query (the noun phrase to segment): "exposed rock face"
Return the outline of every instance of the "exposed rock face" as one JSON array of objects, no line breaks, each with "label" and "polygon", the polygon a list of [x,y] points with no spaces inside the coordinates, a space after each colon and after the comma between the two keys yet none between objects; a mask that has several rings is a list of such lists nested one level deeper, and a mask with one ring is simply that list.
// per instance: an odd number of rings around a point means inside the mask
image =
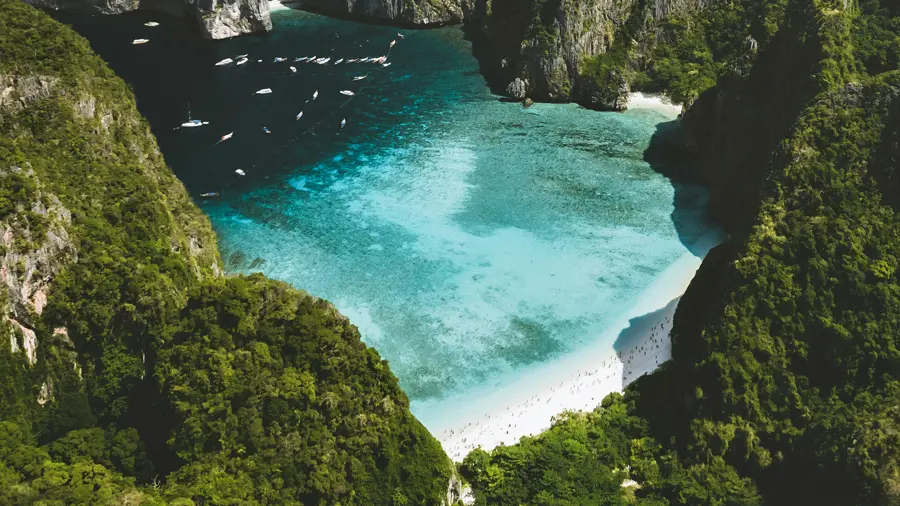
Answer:
[{"label": "exposed rock face", "polygon": [[402,25],[417,25],[421,26],[455,24],[463,21],[463,0],[302,0],[298,3],[304,8],[328,14],[365,17],[392,21]]},{"label": "exposed rock face", "polygon": [[79,10],[90,10],[105,14],[117,14],[142,8],[162,11],[175,16],[190,16],[195,17],[205,37],[213,39],[221,39],[249,33],[270,31],[272,27],[268,0],[151,0],[147,1],[135,0],[23,0],[29,4],[50,9]]},{"label": "exposed rock face", "polygon": [[[200,23],[204,34],[207,38],[218,39],[233,37],[241,34],[270,31],[272,27],[268,0],[196,0],[194,12]],[[189,5],[193,4],[194,0],[187,0]]]},{"label": "exposed rock face", "polygon": [[[615,41],[619,31],[629,19],[636,17],[644,22],[709,6],[717,0],[657,0],[647,3],[639,10],[641,3],[634,0],[561,0],[557,3],[532,1],[530,6],[514,0],[475,0],[466,10],[467,21],[486,47],[482,52],[490,80],[516,98],[530,97],[542,101],[577,101],[588,107],[603,109],[622,109],[628,92],[627,82],[621,73],[588,77],[590,59],[607,52]],[[599,80],[608,80],[606,88],[614,92],[601,92],[595,83]],[[521,83],[526,84],[523,95]]]}]

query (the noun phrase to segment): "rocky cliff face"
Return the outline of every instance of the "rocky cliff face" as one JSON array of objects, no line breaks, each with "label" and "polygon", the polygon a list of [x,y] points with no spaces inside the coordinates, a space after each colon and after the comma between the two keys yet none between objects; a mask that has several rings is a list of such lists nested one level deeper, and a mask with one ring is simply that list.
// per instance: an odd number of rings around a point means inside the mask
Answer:
[{"label": "rocky cliff face", "polygon": [[576,101],[588,107],[607,109],[620,109],[624,106],[623,97],[628,93],[628,83],[619,71],[601,77],[612,84],[613,93],[603,91],[594,86],[598,76],[585,76],[590,59],[608,52],[627,22],[639,27],[651,24],[653,20],[709,6],[716,0],[532,0],[526,5],[517,0],[477,0],[467,9],[467,20],[484,47],[480,55],[489,78],[498,89],[515,98],[530,98],[543,101]]},{"label": "rocky cliff face", "polygon": [[117,14],[140,9],[149,9],[162,11],[172,15],[192,17],[196,19],[205,37],[212,39],[223,39],[243,34],[268,31],[272,29],[268,0],[151,0],[147,1],[135,0],[23,0],[34,6],[58,10],[90,10],[105,14]]},{"label": "rocky cliff face", "polygon": [[455,24],[463,21],[463,0],[300,0],[299,5],[306,9],[328,14],[357,17],[390,21],[398,25],[421,26]]}]

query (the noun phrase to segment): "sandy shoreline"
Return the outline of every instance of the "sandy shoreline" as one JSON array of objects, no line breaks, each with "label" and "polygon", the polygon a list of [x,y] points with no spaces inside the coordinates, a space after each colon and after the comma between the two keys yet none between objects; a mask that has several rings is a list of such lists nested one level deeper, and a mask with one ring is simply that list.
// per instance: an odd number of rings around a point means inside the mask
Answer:
[{"label": "sandy shoreline", "polygon": [[671,357],[670,331],[677,303],[689,284],[701,262],[701,258],[686,253],[660,275],[623,314],[623,318],[611,326],[593,345],[537,368],[524,377],[491,391],[470,394],[470,404],[460,403],[460,411],[454,414],[455,427],[433,427],[432,431],[453,461],[460,461],[474,448],[492,449],[501,444],[512,445],[524,436],[537,434],[550,427],[553,417],[567,410],[593,410],[608,393],[623,391],[626,386],[641,376],[650,373]]},{"label": "sandy shoreline", "polygon": [[278,0],[269,0],[268,3],[270,12],[271,11],[276,11],[288,9],[290,8],[288,7],[283,4]]},{"label": "sandy shoreline", "polygon": [[677,117],[682,111],[682,105],[673,103],[663,96],[652,94],[646,94],[639,92],[634,92],[629,94],[628,100],[625,106],[629,109],[650,109],[658,111],[668,116]]}]

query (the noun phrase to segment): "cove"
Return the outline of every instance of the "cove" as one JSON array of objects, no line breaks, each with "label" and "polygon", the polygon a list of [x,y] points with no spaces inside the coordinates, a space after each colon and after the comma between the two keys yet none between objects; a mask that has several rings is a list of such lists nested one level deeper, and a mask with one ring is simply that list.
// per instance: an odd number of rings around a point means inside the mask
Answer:
[{"label": "cove", "polygon": [[[433,432],[457,422],[459,405],[473,396],[548,371],[547,367],[590,347],[613,346],[622,315],[653,290],[667,290],[658,280],[681,260],[706,254],[700,240],[715,232],[704,215],[705,191],[673,183],[645,162],[642,156],[659,125],[674,118],[657,110],[637,109],[622,113],[600,113],[569,105],[505,103],[489,92],[460,28],[408,31],[391,52],[391,67],[359,64],[323,65],[290,62],[297,56],[348,58],[385,55],[398,30],[288,10],[273,12],[273,33],[215,42],[200,40],[182,21],[142,12],[113,17],[60,14],[59,19],[74,26],[132,87],[167,160],[213,222],[229,273],[262,272],[331,301],[359,327],[365,341],[389,361],[417,415]],[[211,123],[203,128],[172,130],[186,119],[189,102],[193,117]],[[247,65],[216,67],[214,62],[246,52],[251,60]],[[216,199],[200,200],[200,193],[221,192]],[[145,46],[130,45],[138,36],[151,39]],[[356,91],[352,100],[338,93],[345,88]],[[153,30],[142,25],[150,19],[162,22]],[[234,138],[216,145],[220,136],[231,132]],[[272,88],[272,95],[254,95],[260,88]]]}]

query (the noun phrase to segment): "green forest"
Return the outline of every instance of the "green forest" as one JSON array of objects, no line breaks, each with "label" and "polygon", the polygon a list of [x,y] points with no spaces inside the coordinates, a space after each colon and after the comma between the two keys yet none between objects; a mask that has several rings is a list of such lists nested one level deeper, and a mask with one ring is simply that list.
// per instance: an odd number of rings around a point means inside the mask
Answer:
[{"label": "green forest", "polygon": [[[692,161],[690,170],[671,176],[705,184],[713,191],[709,209],[731,238],[710,252],[678,306],[673,329],[673,360],[587,412],[561,413],[549,430],[509,446],[473,451],[456,467],[409,410],[409,402],[388,366],[331,303],[262,276],[224,276],[211,225],[167,167],[129,89],[75,32],[19,0],[0,0],[0,223],[0,266],[9,289],[0,291],[6,322],[1,328],[0,365],[0,505],[458,505],[462,486],[469,486],[476,505],[900,506],[900,190],[900,4],[892,0],[730,0],[658,20],[646,15],[653,2],[637,0],[606,53],[585,63],[602,88],[611,71],[626,78],[633,89],[661,92],[689,105],[671,137],[656,139],[665,156]],[[543,12],[544,2],[531,2],[513,19],[496,17],[511,5],[497,2],[488,23],[522,25]]]},{"label": "green forest", "polygon": [[[706,140],[670,154],[697,161],[695,174],[680,174],[713,187],[713,208],[732,239],[711,251],[678,307],[673,326],[673,361],[630,386],[623,398],[613,394],[591,413],[565,416],[544,434],[490,452],[472,451],[460,468],[481,504],[824,505],[900,505],[900,291],[897,251],[900,246],[897,169],[900,139],[900,9],[895,2],[867,0],[848,10],[839,2],[802,0],[775,2],[753,1],[717,3],[711,14],[665,21],[660,29],[667,43],[651,50],[645,66],[632,68],[638,83],[693,103],[683,118],[683,136]],[[745,59],[732,50],[745,35],[731,26],[750,31],[758,42],[756,53]]]},{"label": "green forest", "polygon": [[[0,505],[140,504],[205,505],[291,504],[296,505],[430,505],[446,503],[455,471],[439,444],[409,412],[407,399],[384,360],[361,342],[358,331],[327,302],[261,276],[224,277],[211,226],[166,165],[127,85],[112,73],[81,36],[20,1],[2,0],[0,4],[0,75],[11,91],[11,101],[0,101],[0,225],[11,231],[1,253],[3,272],[14,272],[23,286],[2,293],[6,316],[16,323],[0,326],[0,341],[22,351],[32,335],[37,343],[34,359],[8,345],[0,348]],[[30,296],[52,275],[52,286],[45,304]]]}]

